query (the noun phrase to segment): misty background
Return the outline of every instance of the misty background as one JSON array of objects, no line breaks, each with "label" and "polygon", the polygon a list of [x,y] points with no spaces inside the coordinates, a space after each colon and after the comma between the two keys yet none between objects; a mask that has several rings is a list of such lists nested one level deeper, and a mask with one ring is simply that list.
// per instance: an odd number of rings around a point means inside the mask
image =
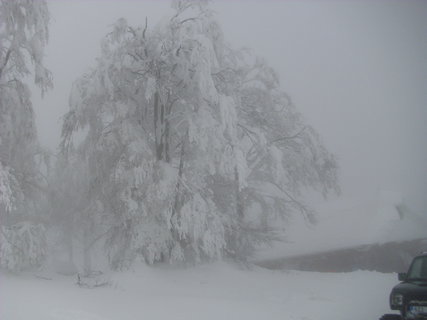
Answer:
[{"label": "misty background", "polygon": [[102,320],[147,318],[254,319],[320,320],[325,319],[388,319],[390,292],[397,282],[396,272],[406,271],[413,258],[427,249],[427,141],[427,1],[302,1],[116,0],[0,0],[0,319]]},{"label": "misty background", "polygon": [[[358,198],[362,202],[384,189],[401,193],[406,204],[413,210],[425,216],[427,204],[425,193],[427,189],[427,62],[427,3],[421,1],[293,1],[214,1],[212,5],[222,26],[226,39],[236,47],[247,47],[263,58],[278,72],[283,89],[289,94],[297,108],[321,136],[325,145],[337,158],[340,168],[339,175],[343,198]],[[49,9],[51,14],[50,39],[45,51],[45,63],[54,75],[54,87],[42,100],[39,93],[34,91],[33,98],[40,143],[55,152],[59,142],[62,117],[68,109],[69,94],[73,81],[92,66],[100,51],[100,41],[118,18],[125,17],[132,25],[142,24],[146,16],[151,27],[171,11],[169,1],[49,1]],[[314,208],[324,200],[314,194],[310,201]]]}]

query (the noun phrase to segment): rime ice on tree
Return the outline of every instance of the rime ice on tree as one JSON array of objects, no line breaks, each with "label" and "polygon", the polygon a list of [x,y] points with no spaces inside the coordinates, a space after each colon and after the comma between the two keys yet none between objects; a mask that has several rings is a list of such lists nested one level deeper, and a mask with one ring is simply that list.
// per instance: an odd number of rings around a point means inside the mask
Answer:
[{"label": "rime ice on tree", "polygon": [[125,266],[140,254],[148,263],[163,261],[214,259],[224,256],[245,258],[258,242],[268,241],[274,237],[273,226],[277,218],[300,212],[310,218],[312,213],[304,205],[299,191],[304,187],[312,187],[325,194],[336,187],[336,164],[334,159],[322,146],[314,130],[305,123],[279,85],[275,72],[262,60],[243,50],[234,50],[225,41],[221,30],[205,1],[174,1],[175,15],[153,29],[146,20],[142,27],[131,27],[121,18],[102,42],[102,52],[95,67],[75,82],[70,99],[70,109],[63,123],[61,172],[81,170],[80,180],[76,180],[80,193],[73,192],[80,206],[73,211],[80,235],[74,235],[83,239],[87,262],[97,243],[104,243],[107,255],[113,268]]}]

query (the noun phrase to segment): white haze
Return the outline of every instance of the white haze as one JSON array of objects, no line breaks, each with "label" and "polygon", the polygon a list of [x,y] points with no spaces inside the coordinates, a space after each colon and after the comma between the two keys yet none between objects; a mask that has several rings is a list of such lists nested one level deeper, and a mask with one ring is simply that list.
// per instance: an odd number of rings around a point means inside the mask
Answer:
[{"label": "white haze", "polygon": [[[220,1],[214,4],[226,38],[234,46],[247,46],[266,60],[280,75],[282,86],[291,97],[295,105],[320,134],[329,150],[337,156],[340,167],[340,180],[344,197],[368,198],[382,188],[402,192],[408,206],[427,216],[427,200],[424,195],[427,188],[427,53],[427,2],[416,1]],[[43,145],[54,151],[59,143],[61,118],[68,108],[68,97],[72,82],[92,66],[99,51],[100,40],[118,18],[125,17],[132,24],[143,24],[146,16],[150,27],[170,12],[168,1],[49,1],[51,16],[50,41],[46,51],[45,64],[53,72],[55,88],[42,99],[35,93],[33,97],[40,140]]]}]

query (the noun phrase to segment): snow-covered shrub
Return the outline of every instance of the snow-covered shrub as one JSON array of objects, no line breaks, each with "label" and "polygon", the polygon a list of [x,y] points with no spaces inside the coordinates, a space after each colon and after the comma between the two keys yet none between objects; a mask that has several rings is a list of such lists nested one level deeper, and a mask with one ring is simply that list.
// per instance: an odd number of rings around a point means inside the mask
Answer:
[{"label": "snow-covered shrub", "polygon": [[27,222],[22,222],[9,227],[1,226],[0,241],[0,266],[11,271],[19,271],[40,266],[46,257],[46,249],[45,228],[40,224],[35,225]]}]

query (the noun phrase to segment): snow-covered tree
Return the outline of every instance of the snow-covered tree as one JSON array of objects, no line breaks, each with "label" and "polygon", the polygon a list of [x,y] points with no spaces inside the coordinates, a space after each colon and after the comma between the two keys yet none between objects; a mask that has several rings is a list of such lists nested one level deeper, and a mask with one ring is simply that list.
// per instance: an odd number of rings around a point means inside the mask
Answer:
[{"label": "snow-covered tree", "polygon": [[331,190],[339,192],[337,181],[337,165],[335,159],[324,147],[314,129],[304,122],[303,118],[298,112],[287,95],[281,90],[277,75],[264,61],[242,52],[239,60],[233,59],[227,71],[235,84],[234,90],[238,91],[237,126],[238,147],[241,156],[240,160],[244,169],[240,172],[236,169],[236,177],[244,182],[243,186],[237,194],[237,202],[243,215],[242,228],[251,232],[243,233],[254,238],[244,240],[243,247],[250,251],[255,239],[263,240],[276,220],[288,217],[291,213],[298,212],[311,222],[314,218],[312,210],[304,204],[302,191],[310,188],[320,191],[325,197]]},{"label": "snow-covered tree", "polygon": [[336,162],[322,146],[313,129],[306,125],[280,88],[276,75],[266,64],[250,55],[230,48],[206,1],[175,1],[172,5],[176,14],[152,29],[147,24],[137,28],[128,25],[125,19],[120,19],[103,41],[101,54],[95,67],[75,82],[70,99],[70,110],[64,119],[61,148],[64,159],[80,162],[87,174],[81,183],[88,200],[80,212],[86,212],[85,226],[94,239],[88,242],[99,241],[106,244],[107,254],[113,267],[118,268],[129,263],[140,253],[148,263],[163,260],[186,260],[212,259],[227,255],[244,258],[258,241],[268,241],[271,237],[272,221],[279,216],[290,215],[296,209],[305,214],[310,213],[303,204],[299,192],[303,187],[320,188],[324,194],[336,187]]},{"label": "snow-covered tree", "polygon": [[44,255],[44,236],[39,218],[36,214],[38,200],[42,186],[38,162],[45,154],[38,145],[33,110],[30,98],[30,92],[25,82],[28,76],[33,75],[35,84],[41,89],[42,94],[53,85],[50,73],[43,65],[43,50],[48,38],[48,26],[49,16],[46,3],[41,1],[18,0],[14,1],[0,0],[0,174],[2,178],[0,194],[0,222],[1,234],[0,265],[10,269],[21,269],[39,263]]}]

